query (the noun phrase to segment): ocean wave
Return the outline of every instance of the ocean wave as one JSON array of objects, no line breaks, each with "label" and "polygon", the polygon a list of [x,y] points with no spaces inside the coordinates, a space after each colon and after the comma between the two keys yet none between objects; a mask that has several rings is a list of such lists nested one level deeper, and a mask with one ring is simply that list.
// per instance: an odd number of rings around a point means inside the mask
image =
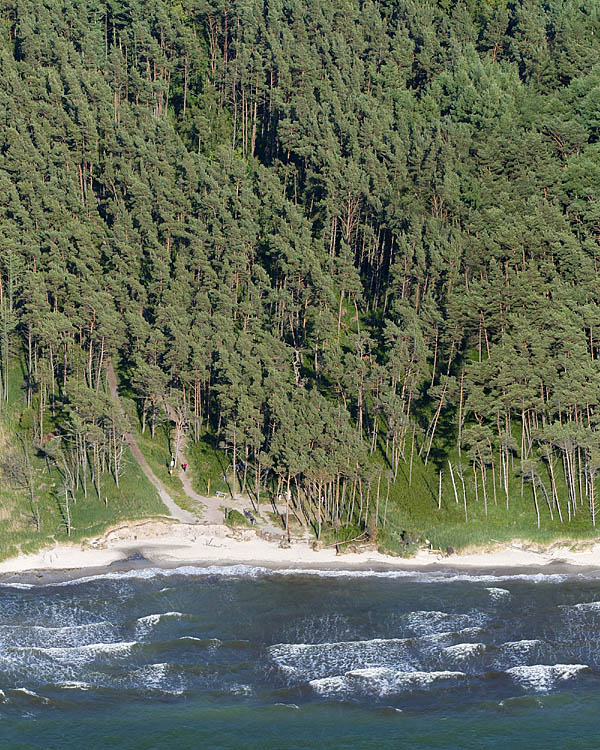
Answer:
[{"label": "ocean wave", "polygon": [[80,665],[96,660],[100,656],[109,656],[123,659],[129,656],[134,647],[141,644],[137,641],[130,642],[100,643],[87,644],[71,647],[16,647],[6,649],[3,655],[3,659],[9,659],[16,654],[24,656],[33,655],[37,658],[46,657],[61,664]]},{"label": "ocean wave", "polygon": [[524,688],[533,690],[537,692],[548,692],[557,682],[570,680],[576,677],[581,673],[591,671],[589,665],[577,664],[556,664],[554,665],[530,665],[532,666],[521,665],[510,668],[504,671],[513,679]]},{"label": "ocean wave", "polygon": [[217,638],[201,638],[193,636],[182,636],[177,639],[180,641],[188,641],[211,650],[215,650],[224,646],[223,641]]},{"label": "ocean wave", "polygon": [[245,684],[234,684],[228,687],[227,692],[234,695],[243,695],[245,696],[252,695],[253,689],[251,685]]},{"label": "ocean wave", "polygon": [[507,581],[524,581],[536,583],[560,583],[572,578],[585,580],[598,578],[598,574],[566,573],[562,574],[530,573],[511,573],[493,574],[474,571],[467,572],[454,569],[447,569],[435,571],[411,570],[353,570],[286,568],[266,571],[271,574],[284,575],[299,575],[314,576],[326,578],[371,578],[394,579],[412,579],[419,583],[442,583],[465,582],[493,583]]},{"label": "ocean wave", "polygon": [[555,649],[548,642],[538,639],[523,639],[515,641],[509,641],[489,647],[490,652],[495,652],[495,657],[492,663],[493,668],[499,671],[504,671],[508,668],[518,667],[552,660]]},{"label": "ocean wave", "polygon": [[419,689],[424,689],[441,682],[454,682],[465,679],[469,676],[459,671],[436,671],[432,672],[414,671],[408,672],[379,667],[353,670],[341,675],[312,680],[308,683],[314,691],[321,695],[332,695],[362,693],[380,696],[384,696],[408,690]]},{"label": "ocean wave", "polygon": [[485,644],[481,643],[461,643],[446,647],[441,650],[442,655],[453,660],[461,661],[482,654],[487,648]]},{"label": "ocean wave", "polygon": [[85,576],[45,585],[61,587],[103,581],[122,581],[130,579],[151,579],[156,577],[189,576],[257,577],[275,572],[267,568],[241,564],[239,565],[229,565],[193,566],[187,565],[174,568],[159,568],[153,567],[136,569],[124,571],[115,571],[105,572],[89,576]]},{"label": "ocean wave", "polygon": [[600,610],[600,601],[593,601],[589,602],[579,603],[568,607],[569,609],[572,608],[581,611],[596,611]]},{"label": "ocean wave", "polygon": [[84,629],[94,628],[100,626],[114,626],[108,620],[72,625],[45,626],[19,623],[20,624],[0,624],[0,632],[4,630],[16,631],[20,630],[35,631],[39,633],[44,631],[54,633],[70,631],[80,631]]},{"label": "ocean wave", "polygon": [[0,582],[0,588],[12,588],[25,590],[34,588],[34,584],[30,584],[18,582]]},{"label": "ocean wave", "polygon": [[544,643],[544,642],[538,639],[524,639],[516,641],[510,641],[502,643],[499,648],[503,650],[508,650],[522,654],[524,652],[528,652],[532,649],[538,647]]},{"label": "ocean wave", "polygon": [[157,613],[144,616],[138,618],[136,622],[142,624],[154,625],[158,623],[161,619],[165,618],[184,618],[190,616],[177,611],[169,611],[164,613]]},{"label": "ocean wave", "polygon": [[142,688],[146,690],[158,691],[164,694],[177,695],[181,695],[184,691],[184,687],[180,677],[173,668],[171,664],[160,662],[146,665],[139,667],[131,672],[127,681],[136,689]]},{"label": "ocean wave", "polygon": [[87,682],[77,681],[65,681],[63,682],[56,683],[56,687],[63,689],[72,690],[77,690],[88,691],[94,687]]},{"label": "ocean wave", "polygon": [[404,614],[400,620],[414,633],[418,635],[432,635],[451,632],[457,632],[469,627],[480,627],[488,621],[489,617],[484,612],[474,611],[467,613],[451,613],[440,611],[418,610]]},{"label": "ocean wave", "polygon": [[521,581],[535,583],[561,583],[569,579],[590,580],[597,579],[599,574],[585,573],[508,573],[491,574],[475,570],[463,571],[457,569],[431,570],[402,569],[386,570],[362,569],[272,568],[242,564],[231,565],[186,565],[173,568],[148,567],[124,571],[111,571],[50,583],[31,584],[7,583],[2,585],[23,588],[46,587],[63,587],[103,581],[124,581],[130,579],[151,579],[157,577],[179,576],[200,577],[206,576],[255,578],[265,576],[312,576],[322,578],[354,578],[403,579],[425,584],[467,582],[492,583],[514,581]]},{"label": "ocean wave", "polygon": [[46,697],[40,695],[34,691],[28,688],[24,687],[16,687],[18,688],[13,688],[7,691],[12,696],[16,695],[20,697],[24,697],[30,701],[44,705],[48,705],[51,701]]},{"label": "ocean wave", "polygon": [[408,639],[372,639],[361,641],[346,641],[312,644],[299,643],[291,644],[276,644],[269,647],[268,655],[281,671],[291,677],[309,680],[367,666],[403,668],[407,671],[417,669],[418,664],[410,654]]},{"label": "ocean wave", "polygon": [[353,640],[319,643],[286,643],[274,644],[268,648],[269,657],[281,672],[291,679],[308,681],[343,674],[360,669],[390,669],[397,673],[420,672],[445,649],[461,643],[463,648],[469,647],[464,642],[467,638],[480,636],[482,628],[467,628],[462,630],[437,633],[405,638],[379,638],[364,640]]},{"label": "ocean wave", "polygon": [[179,620],[193,617],[177,611],[169,611],[164,613],[155,613],[138,618],[135,623],[135,631],[136,637],[141,638],[146,636],[153,631],[155,627],[165,620]]},{"label": "ocean wave", "polygon": [[46,648],[57,647],[67,648],[85,645],[86,640],[96,642],[100,639],[115,637],[115,626],[108,620],[84,624],[50,627],[38,625],[25,625],[21,624],[13,625],[0,625],[0,642],[3,646],[36,647]]},{"label": "ocean wave", "polygon": [[492,601],[503,601],[511,596],[510,592],[506,589],[497,587],[487,587],[486,590],[489,594]]}]

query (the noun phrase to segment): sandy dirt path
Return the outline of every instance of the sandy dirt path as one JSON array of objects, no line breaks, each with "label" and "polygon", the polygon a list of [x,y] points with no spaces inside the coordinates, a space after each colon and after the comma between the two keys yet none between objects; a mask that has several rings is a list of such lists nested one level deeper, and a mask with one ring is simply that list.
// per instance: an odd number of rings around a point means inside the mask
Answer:
[{"label": "sandy dirt path", "polygon": [[[179,507],[171,497],[162,483],[154,473],[148,464],[140,449],[132,433],[126,431],[125,439],[135,459],[148,479],[154,486],[157,490],[162,501],[168,509],[171,517],[183,523],[190,524],[196,524],[197,520],[194,515]],[[108,383],[113,401],[123,416],[126,416],[119,397],[116,374],[111,360],[109,360],[106,367]]]},{"label": "sandy dirt path", "polygon": [[[186,455],[187,434],[183,433],[178,449],[177,464],[178,475],[186,493],[190,498],[203,506],[203,512],[200,524],[222,524],[224,520],[223,508],[228,507],[243,513],[249,505],[249,499],[230,494],[222,497],[201,495],[194,490],[189,473],[182,468],[185,463],[189,468],[189,461]],[[257,525],[261,530],[284,537],[282,528],[262,516],[258,516]],[[172,406],[165,401],[164,406],[169,418],[175,423],[177,416]]]}]

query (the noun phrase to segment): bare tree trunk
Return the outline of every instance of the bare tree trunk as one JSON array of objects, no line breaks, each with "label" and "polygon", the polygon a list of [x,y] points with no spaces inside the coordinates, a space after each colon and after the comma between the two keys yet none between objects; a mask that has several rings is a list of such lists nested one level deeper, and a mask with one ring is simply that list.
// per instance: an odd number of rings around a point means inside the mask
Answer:
[{"label": "bare tree trunk", "polygon": [[448,462],[451,478],[455,499],[456,504],[458,505],[458,496],[455,482],[453,468],[451,463],[449,459],[448,458]]},{"label": "bare tree trunk", "polygon": [[412,477],[413,461],[414,453],[415,433],[415,429],[413,425],[411,445],[411,451],[409,469],[409,488],[412,484]]},{"label": "bare tree trunk", "polygon": [[540,529],[540,514],[537,496],[535,479],[535,475],[536,474],[532,473],[532,483],[534,498],[534,502],[536,511],[537,523],[537,528]]}]

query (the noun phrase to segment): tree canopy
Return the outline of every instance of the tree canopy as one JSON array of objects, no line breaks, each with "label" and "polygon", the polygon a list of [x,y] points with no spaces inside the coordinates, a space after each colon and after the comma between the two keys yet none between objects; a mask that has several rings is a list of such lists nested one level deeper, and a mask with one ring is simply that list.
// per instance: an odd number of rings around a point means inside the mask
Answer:
[{"label": "tree canopy", "polygon": [[509,506],[509,473],[546,496],[548,512],[569,519],[587,506],[595,522],[594,491],[600,448],[600,199],[600,7],[591,0],[438,0],[188,0],[43,2],[0,0],[0,366],[2,398],[8,399],[10,359],[24,362],[23,407],[31,417],[33,442],[42,447],[49,434],[58,441],[78,485],[110,471],[117,481],[124,424],[103,390],[107,358],[117,359],[131,386],[143,429],[154,430],[168,401],[178,405],[196,440],[208,430],[231,452],[234,485],[290,492],[300,516],[320,529],[323,523],[368,525],[380,457],[395,476],[416,457],[442,466],[457,449],[486,503],[498,484]]}]

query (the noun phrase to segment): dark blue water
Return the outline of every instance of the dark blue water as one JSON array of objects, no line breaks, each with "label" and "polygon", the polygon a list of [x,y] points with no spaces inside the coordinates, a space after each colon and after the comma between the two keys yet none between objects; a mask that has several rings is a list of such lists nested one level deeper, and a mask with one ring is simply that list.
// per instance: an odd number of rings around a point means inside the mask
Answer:
[{"label": "dark blue water", "polygon": [[600,580],[592,576],[469,576],[450,573],[358,575],[276,572],[240,566],[233,568],[183,568],[173,571],[139,570],[26,589],[0,585],[0,746],[18,750],[33,748],[91,749],[100,748],[377,748],[595,748],[600,724]]}]

